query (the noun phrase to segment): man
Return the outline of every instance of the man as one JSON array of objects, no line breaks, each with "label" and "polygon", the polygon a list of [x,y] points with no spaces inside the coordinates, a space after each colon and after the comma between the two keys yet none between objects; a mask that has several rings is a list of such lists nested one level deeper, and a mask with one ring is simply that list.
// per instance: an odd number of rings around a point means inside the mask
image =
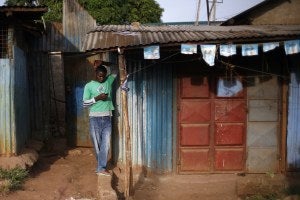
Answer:
[{"label": "man", "polygon": [[106,168],[109,148],[110,148],[111,126],[111,122],[112,110],[114,110],[111,93],[112,89],[112,85],[115,79],[115,75],[111,74],[107,76],[107,68],[103,65],[99,65],[95,70],[95,79],[86,84],[84,88],[83,101],[83,107],[89,107],[90,134],[92,139],[96,155],[97,163],[97,168],[96,172],[100,175],[110,175]]}]

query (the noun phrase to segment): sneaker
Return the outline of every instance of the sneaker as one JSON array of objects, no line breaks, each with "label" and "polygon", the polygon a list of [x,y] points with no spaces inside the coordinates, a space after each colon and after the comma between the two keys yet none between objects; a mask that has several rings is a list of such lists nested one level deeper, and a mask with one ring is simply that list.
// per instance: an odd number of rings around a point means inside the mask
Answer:
[{"label": "sneaker", "polygon": [[106,176],[111,176],[111,175],[108,171],[104,170],[96,173],[99,175]]}]

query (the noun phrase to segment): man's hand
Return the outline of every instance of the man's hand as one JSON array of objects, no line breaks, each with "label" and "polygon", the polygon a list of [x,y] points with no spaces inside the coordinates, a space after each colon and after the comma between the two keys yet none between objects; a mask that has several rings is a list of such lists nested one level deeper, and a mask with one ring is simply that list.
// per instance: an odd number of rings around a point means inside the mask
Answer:
[{"label": "man's hand", "polygon": [[94,98],[96,101],[103,100],[101,101],[105,101],[107,99],[108,95],[109,94],[102,93],[100,94]]}]

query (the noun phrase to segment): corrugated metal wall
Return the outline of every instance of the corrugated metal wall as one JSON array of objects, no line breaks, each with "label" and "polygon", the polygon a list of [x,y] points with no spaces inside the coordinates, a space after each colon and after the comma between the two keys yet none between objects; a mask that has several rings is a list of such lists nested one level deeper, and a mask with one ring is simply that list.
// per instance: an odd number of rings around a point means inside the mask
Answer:
[{"label": "corrugated metal wall", "polygon": [[85,84],[91,80],[94,76],[93,68],[90,63],[88,66],[88,61],[82,57],[64,56],[65,70],[65,82],[67,90],[66,91],[66,131],[69,145],[74,146],[80,146],[91,147],[92,145],[91,141],[89,137],[89,124],[88,109],[84,109],[82,104],[83,92]]},{"label": "corrugated metal wall", "polygon": [[42,53],[46,54],[49,52],[58,52],[63,51],[64,47],[64,41],[65,39],[63,35],[63,25],[60,23],[52,22],[54,23],[46,23],[46,27],[45,34],[44,34],[40,36],[34,36],[30,37],[30,44],[31,52],[34,53]]},{"label": "corrugated metal wall", "polygon": [[0,118],[0,155],[2,154],[9,155],[16,154],[22,149],[30,134],[29,117],[30,114],[29,109],[29,96],[28,83],[27,72],[26,57],[24,53],[20,48],[14,47],[13,50],[14,53],[13,58],[15,59],[0,59]]},{"label": "corrugated metal wall", "polygon": [[[143,70],[148,65],[144,62],[140,61],[132,61],[128,60],[127,64],[128,72],[133,74],[129,75],[128,86],[130,90],[128,93],[129,112],[132,146],[132,160],[133,166],[144,166],[156,172],[163,173],[172,171],[172,163],[173,149],[172,145],[173,141],[172,136],[173,104],[173,83],[172,68],[171,66],[158,64]],[[120,141],[119,144],[114,146],[114,150],[115,156],[121,160],[124,160],[124,143],[122,130],[120,129],[120,134],[116,136],[115,140]],[[120,105],[120,98],[117,97],[116,114],[122,116],[121,108],[117,107]],[[121,127],[122,119],[119,122],[119,127]]]},{"label": "corrugated metal wall", "polygon": [[63,15],[63,31],[65,38],[64,51],[67,52],[73,52],[80,51],[83,44],[83,40],[86,33],[96,26],[96,22],[83,7],[79,4],[78,4],[76,0],[64,0]]},{"label": "corrugated metal wall", "polygon": [[0,155],[3,154],[9,154],[16,153],[16,145],[14,123],[13,112],[13,106],[12,101],[14,97],[12,87],[14,79],[13,78],[12,64],[9,59],[0,59]]},{"label": "corrugated metal wall", "polygon": [[30,112],[30,123],[32,134],[32,138],[35,139],[42,140],[49,136],[50,132],[50,110],[51,106],[50,101],[49,67],[48,62],[48,53],[30,51],[28,55],[28,80],[29,84]]},{"label": "corrugated metal wall", "polygon": [[298,68],[298,73],[293,72],[292,74],[291,72],[291,79],[289,87],[289,96],[288,117],[288,124],[287,145],[287,166],[288,170],[299,170],[300,168],[300,122],[299,124],[300,118],[300,73]]},{"label": "corrugated metal wall", "polygon": [[22,149],[30,136],[30,112],[29,95],[28,78],[27,63],[27,59],[24,51],[17,47],[14,47],[14,57],[13,62],[14,76],[10,77],[14,80],[14,84],[12,86],[12,90],[14,93],[14,97],[11,102],[14,104],[14,110],[12,110],[12,115],[15,119],[15,125],[16,149],[16,153],[19,153]]},{"label": "corrugated metal wall", "polygon": [[260,76],[253,78],[253,82],[249,85],[247,89],[248,94],[248,107],[249,113],[248,113],[247,136],[247,172],[258,173],[271,172],[278,172],[278,149],[279,141],[278,143],[279,125],[279,104],[280,100],[279,96],[279,85],[277,77]]},{"label": "corrugated metal wall", "polygon": [[[30,120],[30,124],[32,132],[32,138],[34,139],[43,140],[51,135],[51,132],[54,128],[56,131],[56,122],[51,117],[56,116],[55,109],[54,101],[52,100],[56,95],[51,95],[51,91],[53,78],[50,75],[59,76],[64,74],[50,74],[54,71],[49,67],[53,66],[50,59],[49,52],[61,52],[64,47],[64,38],[62,34],[62,23],[46,23],[46,33],[40,37],[32,36],[28,36],[29,40],[28,42],[30,45],[30,50],[27,55],[28,57],[28,76],[30,96],[30,109],[31,113]],[[64,98],[59,100],[64,101]],[[60,67],[63,69],[63,66]]]}]

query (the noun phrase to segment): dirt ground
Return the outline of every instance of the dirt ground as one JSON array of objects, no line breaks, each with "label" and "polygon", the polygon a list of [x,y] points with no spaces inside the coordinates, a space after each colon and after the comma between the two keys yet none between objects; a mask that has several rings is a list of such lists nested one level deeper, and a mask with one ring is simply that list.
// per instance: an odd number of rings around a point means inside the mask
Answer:
[{"label": "dirt ground", "polygon": [[[63,140],[59,140],[55,142],[54,148],[47,151],[41,151],[38,160],[32,168],[29,177],[26,181],[22,190],[16,191],[5,196],[0,196],[0,199],[7,200],[90,200],[99,199],[99,190],[105,192],[107,186],[111,186],[115,189],[112,190],[119,199],[123,199],[123,191],[122,170],[118,168],[113,168],[113,176],[109,178],[98,177],[95,172],[96,163],[92,148],[79,148],[71,149],[67,148]],[[209,200],[234,200],[238,199],[238,192],[244,190],[250,179],[248,179],[241,183],[241,187],[237,189],[237,182],[244,178],[233,174],[195,175],[170,175],[156,176],[152,175],[147,177],[141,174],[135,174],[134,178],[133,195],[131,199],[144,200],[194,200],[198,199]],[[277,180],[277,186],[281,186],[282,179]],[[264,178],[261,183],[269,184]],[[108,200],[113,198],[102,198]],[[258,180],[256,176],[253,180]],[[276,190],[276,187],[272,189]]]},{"label": "dirt ground", "polygon": [[0,197],[0,199],[15,200],[54,200],[86,198],[95,199],[97,192],[97,176],[95,173],[95,161],[92,149],[86,148],[67,149],[64,144],[64,140],[60,140],[55,146],[59,148],[48,151],[41,152],[38,160],[30,170],[30,174],[25,183],[22,190],[16,191],[5,196]]}]

